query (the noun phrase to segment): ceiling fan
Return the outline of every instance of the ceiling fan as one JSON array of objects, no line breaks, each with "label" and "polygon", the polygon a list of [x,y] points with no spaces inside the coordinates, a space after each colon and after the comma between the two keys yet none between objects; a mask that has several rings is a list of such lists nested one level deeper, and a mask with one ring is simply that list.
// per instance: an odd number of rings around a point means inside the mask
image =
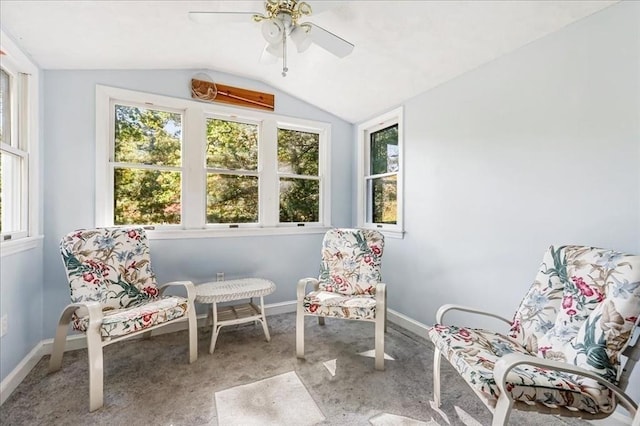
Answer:
[{"label": "ceiling fan", "polygon": [[265,47],[265,52],[276,57],[281,57],[283,61],[282,77],[286,76],[288,71],[287,64],[287,41],[291,40],[299,53],[304,52],[313,43],[342,59],[353,51],[354,45],[338,36],[310,22],[298,22],[301,18],[312,15],[311,5],[303,1],[291,0],[266,0],[264,4],[265,12],[231,12],[197,11],[189,12],[189,18],[196,22],[211,22],[212,18],[229,17],[238,17],[242,19],[250,17],[255,22],[261,23],[262,34],[267,43]]}]

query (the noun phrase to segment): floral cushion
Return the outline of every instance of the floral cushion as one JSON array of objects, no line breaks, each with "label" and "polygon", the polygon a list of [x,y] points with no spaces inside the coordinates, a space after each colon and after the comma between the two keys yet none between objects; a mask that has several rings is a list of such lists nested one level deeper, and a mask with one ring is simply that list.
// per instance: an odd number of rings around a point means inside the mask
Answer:
[{"label": "floral cushion", "polygon": [[571,246],[559,248],[562,254],[560,267],[566,270],[561,303],[554,325],[547,333],[539,338],[537,344],[540,355],[546,357],[554,352],[562,351],[565,345],[570,341],[574,339],[579,329],[593,311],[605,298],[606,286],[606,273],[603,267],[608,263],[607,259],[612,252],[587,247]]},{"label": "floral cushion", "polygon": [[537,341],[553,328],[561,304],[564,288],[564,284],[567,280],[567,273],[561,246],[557,251],[553,245],[544,255],[543,260],[533,283],[521,303],[514,316],[509,336],[524,346],[530,352],[536,352],[538,347]]},{"label": "floral cushion", "polygon": [[151,267],[148,242],[144,230],[140,228],[99,228],[95,229],[80,230],[67,234],[62,240],[60,245],[62,257],[69,282],[72,302],[97,301],[106,307],[117,309],[128,307],[150,299],[158,295],[156,279]]},{"label": "floral cushion", "polygon": [[[103,310],[103,319],[100,331],[103,339],[108,339],[128,334],[166,322],[182,317],[186,314],[188,303],[186,299],[174,296],[165,296],[167,297],[156,298],[136,306],[122,309],[109,309]],[[84,332],[88,329],[89,320],[89,316],[76,316],[73,321],[73,329]],[[81,311],[76,313],[81,315]]]},{"label": "floral cushion", "polygon": [[356,319],[375,320],[376,299],[372,296],[366,295],[360,295],[346,296],[338,293],[325,291],[315,291],[306,295],[303,301],[303,307],[306,314],[341,318],[346,319]]},{"label": "floral cushion", "polygon": [[[68,234],[61,241],[61,253],[70,286],[71,298],[73,303],[92,301],[98,302],[102,305],[103,317],[101,332],[103,339],[118,337],[182,317],[187,313],[188,301],[184,298],[172,296],[159,297],[159,292],[151,265],[148,241],[143,228],[99,228],[92,229],[78,230]],[[86,309],[80,308],[73,315],[73,329],[83,332],[87,330],[89,320]]]},{"label": "floral cushion", "polygon": [[[576,337],[569,342],[563,349],[561,360],[574,364],[598,374],[610,382],[617,384],[620,372],[620,355],[627,346],[630,340],[640,314],[640,280],[633,283],[628,283],[615,287],[611,287],[608,292],[613,293],[605,302],[600,304],[578,330]],[[550,358],[548,351],[545,357]],[[612,296],[617,293],[618,297]]]},{"label": "floral cushion", "polygon": [[[552,246],[547,252],[533,284],[517,310],[508,337],[490,331],[435,325],[430,331],[430,337],[445,356],[472,387],[491,398],[497,398],[499,390],[493,377],[493,367],[497,358],[510,351],[523,352],[534,356],[566,362],[593,372],[616,385],[619,377],[620,355],[628,344],[640,315],[640,257],[592,247],[574,246]],[[513,369],[507,379],[507,391],[516,400],[566,406],[593,413],[602,412],[609,413],[616,407],[611,393],[591,379],[530,366],[520,366]]]},{"label": "floral cushion", "polygon": [[[441,325],[436,325],[429,330],[429,336],[439,350],[470,386],[490,399],[497,399],[500,392],[495,382],[493,371],[495,362],[503,355],[514,352],[528,354],[526,348],[508,337],[490,331]],[[571,407],[592,413],[613,411],[615,407],[612,394],[605,388],[601,387],[589,380],[583,381],[569,374],[525,365],[514,368],[508,375],[506,381],[506,389],[512,399],[529,403],[535,402],[550,405]]]},{"label": "floral cushion", "polygon": [[358,229],[332,229],[326,233],[323,241],[322,260],[319,279],[321,290],[348,295],[370,295],[375,294],[375,285],[381,281],[381,261],[384,245],[384,236],[376,230]]},{"label": "floral cushion", "polygon": [[574,246],[563,246],[556,248],[552,246],[546,254],[536,280],[515,315],[510,336],[523,345],[533,354],[545,358],[569,362],[595,372],[613,383],[617,383],[620,353],[625,348],[640,313],[640,257],[592,247]]}]

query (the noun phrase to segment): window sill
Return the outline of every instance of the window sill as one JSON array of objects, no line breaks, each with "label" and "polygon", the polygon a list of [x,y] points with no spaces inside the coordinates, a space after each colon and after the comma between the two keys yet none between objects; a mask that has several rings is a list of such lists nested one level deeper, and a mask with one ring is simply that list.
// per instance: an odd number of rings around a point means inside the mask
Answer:
[{"label": "window sill", "polygon": [[39,236],[20,238],[21,239],[7,241],[0,244],[0,257],[10,256],[11,255],[36,248],[44,237],[43,235],[37,235]]},{"label": "window sill", "polygon": [[177,239],[212,238],[217,237],[236,237],[259,236],[286,235],[317,234],[325,234],[330,227],[321,226],[295,227],[258,228],[248,228],[200,229],[187,230],[181,229],[164,229],[146,230],[146,234],[150,240]]},{"label": "window sill", "polygon": [[[386,237],[398,239],[403,239],[404,237],[405,231],[400,231],[382,230],[378,229],[379,233],[380,232]],[[371,228],[374,229],[376,228]]]},{"label": "window sill", "polygon": [[377,226],[368,224],[370,225],[361,225],[358,227],[365,229],[369,229],[378,231],[386,237],[398,239],[404,239],[405,230],[390,229],[386,228],[388,229],[381,228]]}]

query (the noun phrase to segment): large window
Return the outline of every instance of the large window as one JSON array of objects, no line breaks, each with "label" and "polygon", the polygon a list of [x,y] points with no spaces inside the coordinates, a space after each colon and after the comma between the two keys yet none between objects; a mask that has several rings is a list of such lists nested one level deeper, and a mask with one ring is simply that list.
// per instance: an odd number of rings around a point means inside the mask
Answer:
[{"label": "large window", "polygon": [[258,129],[258,124],[211,118],[207,120],[207,153],[206,157],[207,173],[207,223],[259,223]]},{"label": "large window", "polygon": [[14,240],[28,235],[28,141],[26,133],[28,75],[19,72],[7,62],[3,61],[0,71],[0,232],[3,241]]},{"label": "large window", "polygon": [[308,132],[291,129],[278,128],[278,164],[279,186],[279,222],[319,222],[320,216],[320,189],[319,166],[320,137],[318,133]]},{"label": "large window", "polygon": [[114,104],[114,157],[113,168],[114,212],[113,225],[138,224],[181,224],[181,147],[182,117],[180,113],[131,105]]},{"label": "large window", "polygon": [[359,226],[379,229],[394,234],[402,235],[403,230],[402,181],[402,109],[397,109],[388,113],[362,124],[358,127],[359,137],[359,165],[358,208]]},{"label": "large window", "polygon": [[330,132],[329,124],[278,116],[273,114],[98,86],[96,115],[97,159],[97,176],[96,223],[100,226],[133,224],[153,227],[157,232],[182,230],[191,232],[206,229],[239,234],[264,230],[290,229],[287,232],[330,225],[329,208],[327,151]]}]

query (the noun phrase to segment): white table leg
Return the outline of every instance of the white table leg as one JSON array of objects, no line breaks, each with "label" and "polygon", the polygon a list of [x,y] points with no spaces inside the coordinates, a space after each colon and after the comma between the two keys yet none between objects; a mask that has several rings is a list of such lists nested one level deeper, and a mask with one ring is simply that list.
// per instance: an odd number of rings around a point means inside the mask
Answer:
[{"label": "white table leg", "polygon": [[264,307],[264,303],[263,296],[261,296],[260,299],[261,320],[267,343],[268,342],[270,342],[270,336],[267,323],[266,318]]},{"label": "white table leg", "polygon": [[212,316],[213,320],[212,331],[211,341],[209,351],[210,354],[213,354],[219,331],[217,315],[217,305],[216,303],[212,303]]}]

